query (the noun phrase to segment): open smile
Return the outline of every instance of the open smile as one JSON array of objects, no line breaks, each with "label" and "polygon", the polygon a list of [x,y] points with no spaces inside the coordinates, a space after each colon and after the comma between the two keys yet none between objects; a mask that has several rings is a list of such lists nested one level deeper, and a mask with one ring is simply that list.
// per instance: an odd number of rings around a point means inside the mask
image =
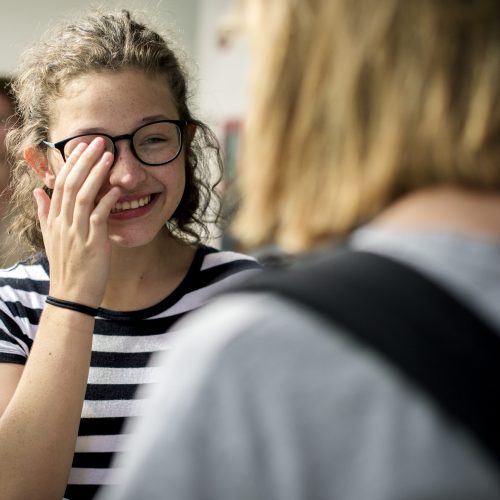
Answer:
[{"label": "open smile", "polygon": [[111,213],[114,214],[130,210],[132,210],[149,205],[154,196],[155,195],[148,195],[141,198],[133,200],[127,201],[117,202],[113,208],[112,207]]},{"label": "open smile", "polygon": [[153,210],[156,203],[160,198],[160,193],[150,193],[152,194],[145,195],[138,198],[127,200],[123,199],[115,204],[111,211],[109,220],[114,222],[127,221],[145,216]]}]

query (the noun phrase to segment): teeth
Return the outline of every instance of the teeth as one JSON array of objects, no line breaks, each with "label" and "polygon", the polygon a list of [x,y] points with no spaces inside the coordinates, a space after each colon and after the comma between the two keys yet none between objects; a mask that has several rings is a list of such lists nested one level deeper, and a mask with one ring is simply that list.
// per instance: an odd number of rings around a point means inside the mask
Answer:
[{"label": "teeth", "polygon": [[123,211],[132,209],[136,209],[144,206],[150,203],[151,199],[151,194],[142,198],[136,200],[120,202],[117,202],[113,208],[112,207],[111,213],[115,213]]}]

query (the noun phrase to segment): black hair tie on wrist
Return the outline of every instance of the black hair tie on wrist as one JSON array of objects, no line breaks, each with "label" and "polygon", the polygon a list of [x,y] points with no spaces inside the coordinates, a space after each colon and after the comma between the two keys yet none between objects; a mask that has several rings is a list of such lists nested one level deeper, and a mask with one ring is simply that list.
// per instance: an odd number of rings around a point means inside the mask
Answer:
[{"label": "black hair tie on wrist", "polygon": [[58,307],[73,310],[80,313],[94,317],[98,315],[98,309],[82,304],[64,300],[55,298],[51,296],[46,296],[46,303]]}]

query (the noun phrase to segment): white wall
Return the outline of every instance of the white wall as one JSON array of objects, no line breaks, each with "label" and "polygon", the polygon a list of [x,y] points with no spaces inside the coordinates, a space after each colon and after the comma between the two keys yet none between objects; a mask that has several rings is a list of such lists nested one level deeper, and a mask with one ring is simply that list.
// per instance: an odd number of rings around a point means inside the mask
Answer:
[{"label": "white wall", "polygon": [[193,56],[196,24],[196,7],[199,0],[101,0],[98,4],[94,2],[78,0],[0,0],[0,73],[15,72],[19,57],[23,49],[38,39],[44,31],[62,17],[72,17],[79,12],[91,10],[93,5],[114,8],[127,8],[144,12],[151,20],[173,30],[189,55]]},{"label": "white wall", "polygon": [[226,122],[242,119],[245,113],[248,99],[247,90],[249,54],[245,41],[242,37],[234,37],[229,45],[221,47],[219,43],[220,24],[222,19],[227,13],[233,0],[200,0],[195,45],[195,57],[198,62],[199,81],[198,96],[199,106],[204,118],[221,134]]}]

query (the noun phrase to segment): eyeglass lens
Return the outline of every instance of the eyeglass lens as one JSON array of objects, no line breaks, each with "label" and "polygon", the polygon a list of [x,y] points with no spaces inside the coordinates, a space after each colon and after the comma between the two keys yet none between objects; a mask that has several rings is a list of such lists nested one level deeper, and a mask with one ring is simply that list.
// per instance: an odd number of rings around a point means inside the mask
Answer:
[{"label": "eyeglass lens", "polygon": [[[132,140],[133,149],[138,159],[147,164],[162,164],[171,160],[177,156],[181,147],[181,133],[180,129],[176,124],[167,122],[161,122],[146,125],[137,130],[133,135]],[[90,134],[75,138],[65,144],[64,151],[65,157],[68,158],[77,145],[83,142],[89,144],[97,137],[101,137],[105,140],[106,146],[106,151],[116,153],[112,139],[106,136],[95,134]]]}]

